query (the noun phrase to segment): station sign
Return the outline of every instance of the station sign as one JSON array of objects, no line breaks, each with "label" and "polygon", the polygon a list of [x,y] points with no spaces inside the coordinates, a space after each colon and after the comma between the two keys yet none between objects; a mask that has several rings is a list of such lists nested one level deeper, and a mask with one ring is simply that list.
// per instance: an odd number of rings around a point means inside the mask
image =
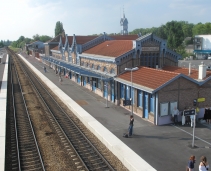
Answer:
[{"label": "station sign", "polygon": [[198,97],[197,102],[204,102],[205,100],[205,98],[199,98]]},{"label": "station sign", "polygon": [[142,51],[159,51],[159,47],[142,47]]},{"label": "station sign", "polygon": [[131,104],[131,100],[123,100],[123,106],[130,106]]},{"label": "station sign", "polygon": [[195,109],[191,110],[185,110],[184,112],[184,116],[196,115],[195,114]]}]

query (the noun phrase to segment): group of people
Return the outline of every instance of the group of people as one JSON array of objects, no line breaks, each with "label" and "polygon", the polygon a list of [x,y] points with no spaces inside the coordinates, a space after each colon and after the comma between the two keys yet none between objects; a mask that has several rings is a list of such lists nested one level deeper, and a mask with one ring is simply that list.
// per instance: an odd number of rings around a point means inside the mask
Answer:
[{"label": "group of people", "polygon": [[[207,171],[209,169],[209,165],[207,161],[207,158],[204,156],[202,156],[201,159],[199,166],[199,171]],[[191,156],[188,162],[188,165],[186,171],[194,171],[194,165],[196,161],[195,158],[195,156]]]},{"label": "group of people", "polygon": [[179,111],[177,108],[178,107],[174,107],[171,113],[172,113],[172,119],[174,123],[174,125],[178,124],[178,117],[180,114],[181,112],[182,116],[182,125],[185,125],[186,124],[191,126],[192,128],[194,125],[194,115],[186,116],[184,116],[184,113]]},{"label": "group of people", "polygon": [[211,124],[211,112],[210,108],[206,107],[205,109],[204,118],[203,119],[205,120],[207,124]]}]

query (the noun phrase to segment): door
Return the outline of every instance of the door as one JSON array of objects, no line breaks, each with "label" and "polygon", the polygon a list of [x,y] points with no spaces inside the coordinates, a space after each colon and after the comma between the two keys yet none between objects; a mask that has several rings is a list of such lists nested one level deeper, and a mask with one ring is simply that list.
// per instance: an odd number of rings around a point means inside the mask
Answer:
[{"label": "door", "polygon": [[69,72],[69,77],[71,80],[72,76],[72,72]]},{"label": "door", "polygon": [[92,91],[94,91],[95,93],[96,87],[96,81],[92,81]]},{"label": "door", "polygon": [[77,82],[80,83],[81,82],[80,77],[81,76],[77,74]]},{"label": "door", "polygon": [[144,118],[147,118],[148,120],[148,94],[146,91],[144,94]]},{"label": "door", "polygon": [[83,86],[86,86],[86,77],[83,76]]}]

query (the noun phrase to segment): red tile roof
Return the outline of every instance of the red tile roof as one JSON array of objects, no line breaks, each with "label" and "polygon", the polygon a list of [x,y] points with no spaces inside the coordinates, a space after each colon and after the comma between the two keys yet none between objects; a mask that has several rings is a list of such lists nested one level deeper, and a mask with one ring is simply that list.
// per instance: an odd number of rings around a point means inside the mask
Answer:
[{"label": "red tile roof", "polygon": [[111,36],[107,35],[110,37],[114,39],[115,40],[136,40],[138,37],[138,35],[115,35]]},{"label": "red tile roof", "polygon": [[[76,36],[78,35],[75,36],[77,44],[84,44],[98,37],[99,36]],[[74,36],[68,36],[68,40],[70,47],[72,45],[73,37]],[[65,37],[61,39],[63,40],[62,41],[63,45],[65,44]]]},{"label": "red tile roof", "polygon": [[[194,79],[198,79],[198,70],[194,69],[191,69],[191,73],[189,76],[189,68],[185,68],[174,66],[166,66],[162,68],[164,69],[162,70],[169,71],[179,73],[181,73],[190,77]],[[202,80],[204,80],[210,76],[211,76],[211,71],[207,71],[206,73],[206,77]]]},{"label": "red tile roof", "polygon": [[82,53],[85,53],[99,55],[105,56],[116,57],[117,57],[131,50],[132,50],[133,46],[133,42],[130,40],[113,40],[109,41],[106,41],[87,50]]},{"label": "red tile roof", "polygon": [[[179,75],[179,73],[177,73],[166,71],[156,69],[145,67],[139,67],[139,70],[133,71],[132,75],[133,79],[133,83],[143,86],[153,89],[156,89],[169,81]],[[131,75],[130,71],[128,71],[118,76],[118,78],[123,79],[130,82],[131,80]]]}]

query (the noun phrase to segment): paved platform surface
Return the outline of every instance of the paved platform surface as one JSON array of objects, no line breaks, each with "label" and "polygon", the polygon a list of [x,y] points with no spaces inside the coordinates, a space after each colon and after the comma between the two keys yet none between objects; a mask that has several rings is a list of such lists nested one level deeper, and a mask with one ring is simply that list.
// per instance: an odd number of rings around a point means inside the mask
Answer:
[{"label": "paved platform surface", "polygon": [[211,125],[204,125],[197,123],[195,133],[195,142],[196,148],[192,149],[191,147],[192,141],[192,128],[188,125],[183,126],[180,124],[176,126],[171,125],[159,126],[155,126],[149,122],[137,116],[134,116],[135,119],[134,124],[134,134],[132,138],[123,138],[122,135],[126,132],[129,125],[129,121],[130,111],[123,108],[115,105],[109,102],[109,108],[105,108],[106,104],[106,100],[87,89],[78,85],[78,84],[66,78],[63,78],[63,82],[60,86],[58,75],[55,74],[55,72],[47,67],[47,73],[44,73],[43,67],[44,65],[39,61],[34,58],[25,55],[26,59],[32,63],[40,72],[44,74],[61,89],[101,123],[115,135],[133,150],[147,162],[153,167],[159,171],[170,171],[168,170],[176,171],[185,170],[188,160],[191,155],[195,155],[196,159],[195,170],[197,170],[200,160],[201,155],[205,155],[211,163]]},{"label": "paved platform surface", "polygon": [[1,90],[2,80],[2,79],[4,71],[6,58],[6,53],[1,60],[0,67],[0,88]]},{"label": "paved platform surface", "polygon": [[[4,54],[2,59],[1,57],[0,70],[0,170],[4,170],[5,162],[5,152],[6,144],[5,146],[6,134],[6,114],[7,96],[7,84],[8,66],[8,61],[6,61],[7,57],[6,53],[5,56]],[[1,53],[2,51],[2,49],[0,49]]]}]

